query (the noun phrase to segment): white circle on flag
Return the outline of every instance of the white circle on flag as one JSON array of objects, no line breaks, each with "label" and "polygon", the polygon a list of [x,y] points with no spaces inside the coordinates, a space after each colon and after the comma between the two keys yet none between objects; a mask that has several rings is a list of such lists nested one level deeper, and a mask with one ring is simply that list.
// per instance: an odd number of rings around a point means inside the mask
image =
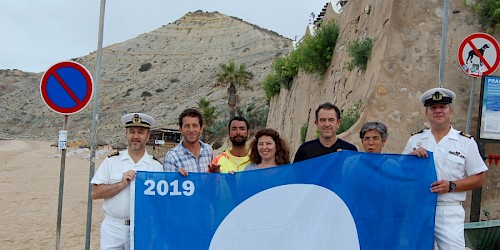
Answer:
[{"label": "white circle on flag", "polygon": [[257,249],[288,250],[310,249],[321,250],[341,249],[348,250],[360,250],[355,222],[347,206],[339,196],[330,190],[320,186],[309,184],[291,184],[267,189],[252,196],[240,204],[228,214],[218,227],[212,239],[209,250],[253,250]]}]

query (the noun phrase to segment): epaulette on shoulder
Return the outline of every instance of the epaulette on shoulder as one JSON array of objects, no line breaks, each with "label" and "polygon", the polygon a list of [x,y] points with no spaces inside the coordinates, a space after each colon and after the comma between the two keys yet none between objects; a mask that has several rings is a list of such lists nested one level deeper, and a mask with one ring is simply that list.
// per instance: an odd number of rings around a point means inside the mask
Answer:
[{"label": "epaulette on shoulder", "polygon": [[411,136],[425,132],[424,131],[424,129],[421,130],[417,132],[411,133]]},{"label": "epaulette on shoulder", "polygon": [[472,135],[468,134],[465,133],[461,131],[459,134],[462,136],[463,136],[470,139],[472,138]]},{"label": "epaulette on shoulder", "polygon": [[112,154],[108,155],[108,157],[118,156],[119,154],[118,150],[117,152],[116,152]]}]

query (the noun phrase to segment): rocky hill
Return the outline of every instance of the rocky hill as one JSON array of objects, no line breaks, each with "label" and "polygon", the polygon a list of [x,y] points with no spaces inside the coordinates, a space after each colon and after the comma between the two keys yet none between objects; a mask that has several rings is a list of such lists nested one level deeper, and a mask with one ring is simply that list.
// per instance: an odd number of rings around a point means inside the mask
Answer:
[{"label": "rocky hill", "polygon": [[[238,64],[244,64],[255,76],[250,83],[251,89],[239,88],[240,105],[244,106],[248,104],[267,105],[261,86],[263,78],[270,70],[270,66],[276,56],[287,54],[292,48],[292,41],[275,33],[239,19],[216,12],[207,12],[197,11],[185,15],[176,21],[151,32],[143,34],[135,38],[103,48],[99,108],[100,112],[99,117],[98,138],[102,141],[112,143],[123,139],[123,129],[119,122],[122,115],[129,112],[145,112],[156,118],[158,126],[163,127],[178,128],[177,119],[182,110],[188,107],[195,107],[200,98],[204,97],[221,112],[221,117],[228,116],[227,105],[227,87],[223,86],[215,87],[216,75],[220,69],[220,64],[233,60]],[[57,131],[62,128],[63,117],[50,110],[41,100],[39,87],[41,74],[26,73],[18,70],[0,70],[0,111],[3,118],[0,122],[0,137],[33,138],[56,140]],[[68,140],[89,139],[93,101],[85,110],[70,116],[68,124]],[[85,65],[94,76],[97,52],[85,56],[71,59]]]}]

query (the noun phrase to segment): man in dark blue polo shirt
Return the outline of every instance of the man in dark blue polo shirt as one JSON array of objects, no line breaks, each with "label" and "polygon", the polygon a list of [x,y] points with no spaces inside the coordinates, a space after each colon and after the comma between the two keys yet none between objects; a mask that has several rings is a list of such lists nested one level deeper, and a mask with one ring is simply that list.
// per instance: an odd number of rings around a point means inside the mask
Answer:
[{"label": "man in dark blue polo shirt", "polygon": [[340,110],[334,105],[328,102],[322,104],[316,109],[315,114],[316,118],[315,123],[319,132],[319,139],[309,141],[302,144],[297,151],[294,158],[294,162],[298,162],[330,153],[339,151],[343,149],[348,150],[357,151],[356,146],[337,137],[337,131],[341,123]]}]

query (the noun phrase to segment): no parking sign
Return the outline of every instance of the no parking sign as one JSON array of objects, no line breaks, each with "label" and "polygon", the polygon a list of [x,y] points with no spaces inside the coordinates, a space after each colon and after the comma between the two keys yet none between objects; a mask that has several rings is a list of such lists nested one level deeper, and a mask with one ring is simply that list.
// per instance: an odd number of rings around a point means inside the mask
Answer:
[{"label": "no parking sign", "polygon": [[82,65],[78,63],[70,61],[58,63],[50,67],[43,75],[40,85],[40,89],[42,98],[49,108],[56,112],[64,115],[68,115],[76,113],[80,111],[87,106],[91,99],[93,94],[93,80],[89,71]]},{"label": "no parking sign", "polygon": [[500,63],[500,47],[497,41],[491,35],[484,33],[473,33],[465,38],[460,45],[458,52],[458,62],[463,71],[467,74],[474,77],[480,77],[484,75],[489,75],[497,69]]},{"label": "no parking sign", "polygon": [[77,113],[87,106],[93,94],[93,80],[91,75],[87,69],[82,65],[78,63],[70,61],[64,61],[56,64],[50,67],[43,75],[40,84],[40,90],[42,98],[49,108],[56,112],[64,115],[63,130],[59,131],[59,136],[58,145],[61,150],[61,164],[59,188],[58,207],[56,235],[56,249],[59,249],[61,230],[62,208],[66,151],[67,135],[67,123],[69,115]]}]

